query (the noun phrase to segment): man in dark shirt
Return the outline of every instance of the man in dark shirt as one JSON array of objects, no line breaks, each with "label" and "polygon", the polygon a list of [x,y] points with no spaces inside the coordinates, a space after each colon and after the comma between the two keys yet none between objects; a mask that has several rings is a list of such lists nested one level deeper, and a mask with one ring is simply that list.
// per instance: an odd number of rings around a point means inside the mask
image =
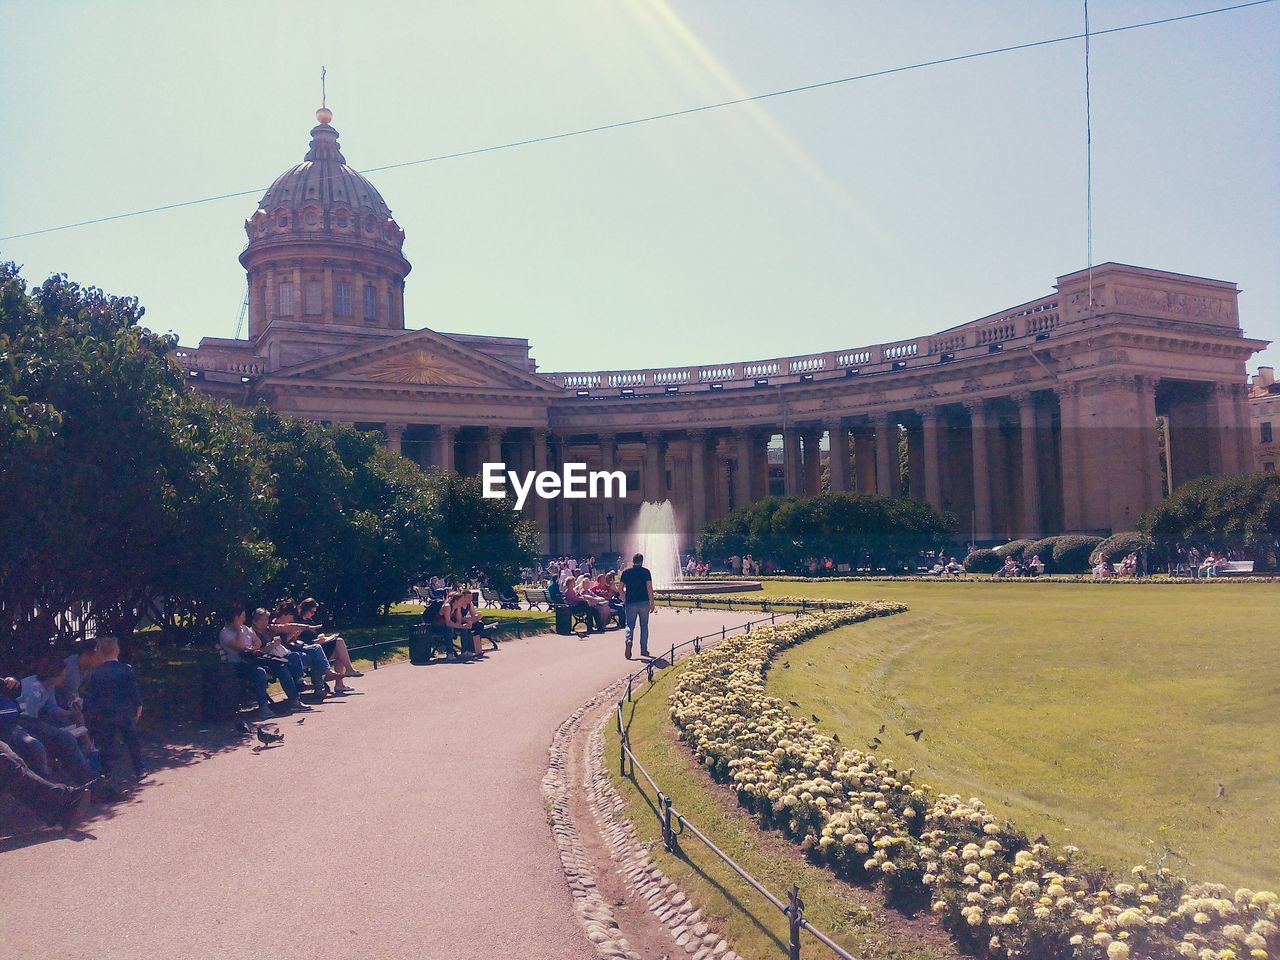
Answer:
[{"label": "man in dark shirt", "polygon": [[90,676],[85,705],[86,720],[92,737],[101,754],[103,771],[110,776],[114,756],[116,733],[123,740],[130,756],[137,780],[145,776],[136,724],[142,713],[142,705],[138,683],[131,666],[119,662],[119,645],[115,637],[104,636],[97,639],[97,650],[102,662]]},{"label": "man in dark shirt", "polygon": [[642,657],[648,657],[648,618],[655,608],[652,577],[650,571],[643,566],[643,555],[638,553],[633,556],[633,565],[622,573],[620,577],[622,585],[626,627],[625,640],[625,657],[631,660],[633,635],[638,620],[640,625],[640,652]]}]

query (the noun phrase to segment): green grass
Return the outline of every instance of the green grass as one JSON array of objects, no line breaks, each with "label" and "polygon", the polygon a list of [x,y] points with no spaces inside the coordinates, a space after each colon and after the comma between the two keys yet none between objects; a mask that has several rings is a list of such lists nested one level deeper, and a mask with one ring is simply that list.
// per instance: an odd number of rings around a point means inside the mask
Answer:
[{"label": "green grass", "polygon": [[[769,674],[769,692],[801,704],[794,712],[818,716],[820,728],[863,750],[884,723],[879,754],[918,771],[936,789],[980,798],[1028,832],[1079,846],[1086,858],[1121,871],[1168,848],[1177,852],[1170,866],[1196,879],[1280,890],[1280,736],[1280,665],[1271,626],[1280,603],[1280,585],[1133,586],[1049,584],[799,583],[766,584],[768,594],[900,600],[911,607],[908,613],[835,631],[788,652]],[[924,728],[918,744],[904,732]]]},{"label": "green grass", "polygon": [[[737,808],[731,793],[715,784],[692,760],[687,748],[677,741],[665,707],[674,671],[662,671],[651,688],[644,682],[624,715],[636,755],[685,816],[776,895],[784,898],[794,882],[799,884],[807,919],[837,940],[848,951],[867,960],[938,960],[955,956],[944,938],[934,935],[923,941],[917,935],[921,927],[908,927],[897,917],[886,921],[875,896],[834,881],[827,872],[806,862],[796,848],[779,836],[761,831],[744,811]],[[637,771],[634,780],[618,776],[618,736],[613,722],[606,730],[605,758],[615,785],[623,797],[640,841],[648,845],[657,864],[728,938],[736,952],[751,960],[786,956],[787,922],[780,912],[716,858],[689,833],[680,840],[681,857],[663,850],[653,791]],[[802,955],[808,958],[833,956],[823,945],[804,933]]]}]

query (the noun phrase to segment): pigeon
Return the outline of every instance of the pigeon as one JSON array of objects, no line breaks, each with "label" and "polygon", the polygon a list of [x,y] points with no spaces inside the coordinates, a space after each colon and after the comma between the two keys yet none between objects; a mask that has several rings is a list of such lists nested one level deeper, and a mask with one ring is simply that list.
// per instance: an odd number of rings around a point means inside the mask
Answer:
[{"label": "pigeon", "polygon": [[301,717],[296,721],[298,725],[305,723],[306,719],[305,717]]},{"label": "pigeon", "polygon": [[883,734],[886,730],[886,726],[885,724],[881,724],[878,730],[878,734]]},{"label": "pigeon", "polygon": [[798,707],[799,705],[800,704],[796,701],[790,699],[786,702],[792,706]]},{"label": "pigeon", "polygon": [[791,665],[790,665],[789,661],[785,661],[782,665],[784,669],[789,669]]},{"label": "pigeon", "polygon": [[1225,798],[1226,794],[1225,786],[1220,782],[1217,786],[1217,799]]},{"label": "pigeon", "polygon": [[815,723],[821,723],[820,718],[815,714],[811,714],[811,720]]},{"label": "pigeon", "polygon": [[257,739],[265,746],[269,746],[274,743],[281,743],[284,739],[284,735],[279,733],[273,732],[263,727],[258,727],[256,730]]},{"label": "pigeon", "polygon": [[250,735],[252,731],[247,723],[240,719],[235,720],[235,728],[237,732],[244,736]]},{"label": "pigeon", "polygon": [[838,734],[832,734],[832,741],[840,744],[841,740]]},{"label": "pigeon", "polygon": [[907,732],[907,735],[911,737],[918,742],[920,738],[924,731],[920,728],[912,731]]}]

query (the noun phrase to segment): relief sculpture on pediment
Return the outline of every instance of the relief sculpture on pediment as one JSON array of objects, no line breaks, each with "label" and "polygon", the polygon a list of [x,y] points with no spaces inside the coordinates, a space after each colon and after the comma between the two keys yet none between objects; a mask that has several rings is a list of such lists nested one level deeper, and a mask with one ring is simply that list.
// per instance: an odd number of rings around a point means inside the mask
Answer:
[{"label": "relief sculpture on pediment", "polygon": [[441,358],[423,349],[415,349],[379,360],[355,371],[359,376],[384,382],[424,385],[469,386],[481,386],[484,381],[460,371]]}]

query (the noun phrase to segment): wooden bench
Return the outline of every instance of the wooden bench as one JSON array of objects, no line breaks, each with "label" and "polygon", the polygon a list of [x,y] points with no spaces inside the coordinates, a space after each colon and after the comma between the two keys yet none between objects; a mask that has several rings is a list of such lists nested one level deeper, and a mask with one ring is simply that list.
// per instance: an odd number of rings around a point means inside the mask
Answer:
[{"label": "wooden bench", "polygon": [[531,588],[524,591],[524,597],[529,609],[532,610],[544,608],[550,610],[552,606],[550,597],[546,589]]},{"label": "wooden bench", "polygon": [[504,597],[497,591],[483,586],[480,590],[481,599],[483,607],[498,607],[502,609],[519,609],[519,601],[517,597]]}]

